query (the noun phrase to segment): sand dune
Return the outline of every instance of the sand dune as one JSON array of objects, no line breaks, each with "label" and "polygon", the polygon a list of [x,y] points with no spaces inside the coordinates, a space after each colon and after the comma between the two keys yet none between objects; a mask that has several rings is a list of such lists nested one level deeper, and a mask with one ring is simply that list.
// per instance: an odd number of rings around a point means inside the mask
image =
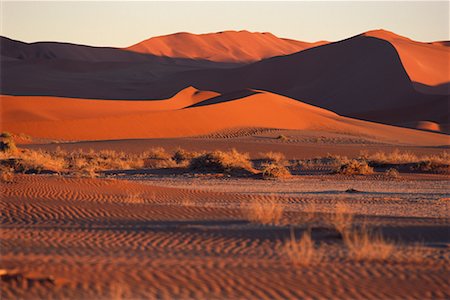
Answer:
[{"label": "sand dune", "polygon": [[189,87],[171,99],[159,101],[134,101],[130,102],[93,100],[59,99],[47,97],[32,97],[2,96],[3,115],[2,128],[15,133],[25,133],[35,137],[69,140],[94,140],[140,138],[161,138],[195,136],[207,134],[228,129],[249,128],[273,128],[299,130],[312,130],[320,132],[337,132],[363,137],[368,137],[385,142],[430,145],[438,145],[447,144],[446,136],[378,124],[341,117],[329,111],[269,92],[255,91],[251,94],[243,97],[215,103],[216,93],[197,91]]},{"label": "sand dune", "polygon": [[[426,43],[418,42],[385,30],[375,30],[364,33],[364,35],[379,38],[390,42],[396,49],[399,55],[403,65],[412,81],[430,86],[441,86],[442,93],[449,94],[448,84],[450,83],[450,49],[444,42]],[[443,89],[444,85],[446,85],[447,89]]]},{"label": "sand dune", "polygon": [[219,62],[253,62],[270,57],[289,54],[327,43],[323,41],[312,43],[302,42],[294,40],[279,38],[270,33],[249,32],[244,30],[242,31],[226,31],[222,32],[196,35],[184,32],[163,36],[154,37],[124,49],[135,52],[150,54],[158,56],[197,59],[204,59]]}]

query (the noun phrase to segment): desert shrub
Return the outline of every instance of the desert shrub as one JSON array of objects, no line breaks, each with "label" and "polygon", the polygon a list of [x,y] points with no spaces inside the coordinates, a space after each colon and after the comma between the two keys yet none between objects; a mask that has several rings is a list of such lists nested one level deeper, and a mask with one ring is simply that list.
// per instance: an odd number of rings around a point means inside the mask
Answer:
[{"label": "desert shrub", "polygon": [[286,167],[279,163],[264,163],[263,165],[262,163],[262,168],[261,173],[264,179],[266,179],[287,178],[291,176],[290,172]]},{"label": "desert shrub", "polygon": [[172,157],[171,158],[178,164],[182,164],[187,163],[192,159],[198,156],[199,154],[195,152],[190,152],[184,149],[180,148],[178,148],[174,153]]},{"label": "desert shrub", "polygon": [[0,142],[0,151],[2,152],[6,152],[12,154],[16,154],[18,151],[17,147],[13,139],[8,138]]},{"label": "desert shrub", "polygon": [[11,138],[12,136],[13,135],[9,132],[5,131],[1,133],[0,136],[2,138]]},{"label": "desert shrub", "polygon": [[0,183],[12,183],[14,180],[14,171],[12,168],[4,166],[0,167]]},{"label": "desert shrub", "polygon": [[309,265],[313,263],[319,263],[323,258],[323,253],[322,249],[315,247],[314,242],[311,237],[311,234],[309,230],[303,233],[302,237],[298,240],[296,239],[294,231],[291,229],[290,239],[284,243],[284,251],[291,262],[295,265],[300,266],[304,266]]},{"label": "desert shrub", "polygon": [[364,226],[360,231],[354,232],[348,231],[343,235],[345,244],[348,249],[350,254],[353,259],[358,260],[385,260],[391,256],[394,252],[396,248],[395,244],[391,242],[387,241],[378,233],[369,232]]},{"label": "desert shrub", "polygon": [[341,174],[350,175],[363,175],[372,174],[373,172],[373,168],[368,165],[366,161],[354,160],[350,160],[349,162],[345,163],[338,168],[337,173]]},{"label": "desert shrub", "polygon": [[20,172],[24,172],[39,173],[46,171],[50,171],[58,173],[66,169],[66,163],[64,159],[50,154],[43,151],[23,150],[20,155],[15,166],[16,170]]},{"label": "desert shrub", "polygon": [[286,136],[284,135],[279,135],[276,139],[283,141],[287,141],[290,139]]},{"label": "desert shrub", "polygon": [[224,173],[234,175],[249,175],[254,174],[254,170],[252,165],[249,159],[249,155],[245,153],[241,153],[233,149],[230,152],[216,151],[204,153],[192,159],[189,164],[189,168],[194,171],[207,172]]},{"label": "desert shrub", "polygon": [[272,163],[277,163],[284,164],[286,163],[286,159],[284,154],[279,152],[274,152],[270,151],[270,152],[263,153],[261,154],[262,160]]},{"label": "desert shrub", "polygon": [[276,203],[276,199],[274,197],[270,197],[264,200],[255,198],[248,206],[242,208],[243,214],[245,218],[252,222],[257,223],[271,225],[276,225],[280,223],[281,218],[283,214],[283,208],[280,204]]},{"label": "desert shrub", "polygon": [[429,160],[427,161],[422,161],[415,164],[411,167],[412,170],[417,171],[429,173],[446,174],[450,174],[450,164],[445,164]]},{"label": "desert shrub", "polygon": [[144,155],[143,166],[146,168],[171,168],[176,166],[177,165],[176,161],[172,159],[172,156],[168,153],[166,152],[164,148],[158,147],[160,148],[153,148],[149,151],[146,152],[142,155]]},{"label": "desert shrub", "polygon": [[399,178],[400,176],[400,174],[398,170],[394,168],[390,168],[385,171],[385,175],[391,178]]},{"label": "desert shrub", "polygon": [[337,203],[329,221],[334,228],[339,232],[344,235],[349,229],[351,229],[353,222],[353,214],[350,209],[346,204],[342,203]]}]

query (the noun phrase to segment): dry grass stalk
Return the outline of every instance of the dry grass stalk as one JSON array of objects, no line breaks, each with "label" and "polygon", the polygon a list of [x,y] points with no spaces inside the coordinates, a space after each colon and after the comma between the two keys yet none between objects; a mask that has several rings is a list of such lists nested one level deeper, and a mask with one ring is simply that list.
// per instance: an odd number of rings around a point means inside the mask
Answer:
[{"label": "dry grass stalk", "polygon": [[264,202],[260,202],[259,199],[255,199],[248,206],[243,209],[244,215],[246,218],[252,222],[269,225],[275,225],[279,224],[284,210],[282,206],[276,202],[274,197],[270,197]]},{"label": "dry grass stalk", "polygon": [[316,249],[314,245],[314,241],[312,240],[310,231],[305,231],[300,239],[296,240],[294,231],[291,227],[290,238],[289,240],[285,242],[284,249],[285,252],[290,261],[295,265],[300,266],[304,266],[308,265],[322,261],[323,257],[323,252],[320,248]]},{"label": "dry grass stalk", "polygon": [[339,232],[344,235],[347,231],[351,229],[353,220],[353,214],[352,214],[350,209],[347,204],[343,203],[336,203],[334,212],[331,216],[330,220],[329,220],[332,226]]},{"label": "dry grass stalk", "polygon": [[364,260],[385,260],[391,256],[394,252],[396,248],[395,244],[384,239],[381,234],[369,232],[365,227],[358,232],[347,231],[343,236],[344,238],[344,242],[349,251],[352,258],[359,261]]}]

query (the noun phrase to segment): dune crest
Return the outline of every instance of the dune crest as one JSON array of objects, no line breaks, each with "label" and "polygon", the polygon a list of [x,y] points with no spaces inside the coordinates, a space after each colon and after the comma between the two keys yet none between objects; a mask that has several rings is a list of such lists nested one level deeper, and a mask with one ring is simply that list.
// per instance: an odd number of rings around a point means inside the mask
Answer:
[{"label": "dune crest", "polygon": [[385,30],[375,30],[364,33],[364,35],[385,40],[391,43],[395,48],[399,54],[401,60],[408,74],[412,81],[432,86],[436,86],[450,82],[450,48],[446,46],[446,42],[440,42],[426,43],[415,41],[410,39]]},{"label": "dune crest", "polygon": [[[151,101],[117,101],[62,99],[50,97],[2,96],[1,103],[4,109],[2,128],[15,133],[25,133],[35,137],[66,140],[97,140],[143,138],[170,138],[198,136],[231,129],[244,128],[267,128],[341,133],[383,141],[403,144],[439,145],[446,144],[447,140],[445,135],[431,133],[379,124],[342,117],[330,111],[273,93],[257,90],[241,98],[231,97],[218,98],[215,92],[201,92],[189,86],[169,100]],[[39,106],[39,115],[35,113]],[[196,102],[194,106],[188,104]],[[222,101],[216,99],[227,99]]]},{"label": "dune crest", "polygon": [[270,33],[249,32],[244,30],[242,31],[227,31],[215,33],[201,34],[198,35],[184,32],[161,36],[151,38],[131,46],[125,49],[130,51],[158,56],[197,59],[203,59],[218,62],[243,62],[248,63],[275,56],[290,54],[327,43],[323,41],[312,43],[303,42],[289,39],[279,38]]}]

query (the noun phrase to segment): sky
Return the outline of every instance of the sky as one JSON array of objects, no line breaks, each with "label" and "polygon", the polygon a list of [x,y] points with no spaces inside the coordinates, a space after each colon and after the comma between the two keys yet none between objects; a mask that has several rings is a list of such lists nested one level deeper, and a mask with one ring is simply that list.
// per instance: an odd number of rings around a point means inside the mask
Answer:
[{"label": "sky", "polygon": [[195,2],[187,1],[176,2],[162,1],[99,1],[95,2],[85,1],[24,1],[0,1],[1,18],[0,23],[0,35],[27,42],[46,41],[68,42],[96,46],[126,47],[151,37],[179,32],[204,33],[232,30],[246,30],[254,32],[270,32],[281,37],[311,42],[321,40],[335,41],[347,38],[369,30],[382,28],[419,41],[449,40],[449,1],[434,2],[428,1],[293,1],[286,2],[276,1],[199,1]]}]

